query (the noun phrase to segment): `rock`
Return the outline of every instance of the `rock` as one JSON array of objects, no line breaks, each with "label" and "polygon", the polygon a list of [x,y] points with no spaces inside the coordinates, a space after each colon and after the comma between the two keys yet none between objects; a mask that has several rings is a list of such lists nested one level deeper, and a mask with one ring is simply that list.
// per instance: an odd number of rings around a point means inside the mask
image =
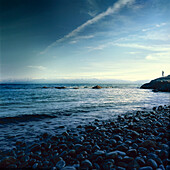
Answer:
[{"label": "rock", "polygon": [[135,159],[138,163],[140,166],[144,166],[145,164],[145,160],[144,159],[140,157],[136,157]]},{"label": "rock", "polygon": [[143,147],[139,147],[138,150],[142,155],[146,155],[148,153],[147,149]]},{"label": "rock", "polygon": [[148,153],[147,158],[147,159],[151,159],[155,160],[159,157],[155,154],[153,153]]},{"label": "rock", "polygon": [[38,163],[35,163],[32,168],[35,169],[39,168],[38,167]]},{"label": "rock", "polygon": [[61,158],[61,160],[57,162],[55,167],[59,169],[60,169],[64,168],[66,164],[64,160]]},{"label": "rock", "polygon": [[149,83],[147,83],[141,86],[140,88],[145,89],[153,89],[157,91],[168,92],[170,92],[170,75],[168,75],[168,76],[155,79],[156,80],[153,80]]},{"label": "rock", "polygon": [[138,169],[140,170],[152,170],[154,169],[150,166],[145,166],[147,167],[142,167]]},{"label": "rock", "polygon": [[119,145],[115,148],[118,150],[125,152],[129,149],[128,148],[125,144],[120,144],[122,145]]},{"label": "rock", "polygon": [[68,136],[70,135],[66,132],[63,132],[62,135],[67,137]]},{"label": "rock", "polygon": [[128,164],[124,162],[118,162],[117,165],[121,167],[126,168],[128,167]]},{"label": "rock", "polygon": [[103,169],[105,170],[109,170],[112,169],[114,164],[114,160],[112,158],[111,160],[105,161],[103,165]]},{"label": "rock", "polygon": [[159,156],[162,160],[168,158],[168,152],[164,150],[161,150],[159,154]]},{"label": "rock", "polygon": [[31,153],[32,152],[39,151],[41,150],[41,146],[40,145],[35,143],[36,144],[33,144],[30,148]]},{"label": "rock", "polygon": [[113,147],[116,146],[117,142],[115,139],[111,139],[109,140],[110,144],[112,144]]},{"label": "rock", "polygon": [[17,161],[15,157],[14,157],[11,156],[7,157],[1,160],[0,165],[0,167],[6,167],[12,164],[15,164]]},{"label": "rock", "polygon": [[54,87],[57,89],[66,89],[66,87]]},{"label": "rock", "polygon": [[140,136],[141,135],[137,132],[132,130],[129,134],[132,138],[136,138]]},{"label": "rock", "polygon": [[73,89],[79,89],[79,87],[73,87]]},{"label": "rock", "polygon": [[101,169],[99,165],[96,163],[94,163],[94,166],[96,170],[100,170]]},{"label": "rock", "polygon": [[74,148],[76,152],[76,153],[80,153],[84,148],[85,147],[81,144],[76,144],[75,143]]},{"label": "rock", "polygon": [[167,165],[166,168],[166,170],[170,170],[170,165]]},{"label": "rock", "polygon": [[127,169],[119,166],[115,169],[118,170],[125,170]]},{"label": "rock", "polygon": [[102,87],[98,85],[93,87],[91,88],[93,89],[101,89]]},{"label": "rock", "polygon": [[105,152],[101,150],[99,150],[93,153],[94,157],[103,156],[105,155]]},{"label": "rock", "polygon": [[127,151],[127,155],[131,157],[136,157],[137,155],[137,150],[135,149],[130,149]]},{"label": "rock", "polygon": [[137,161],[136,160],[132,160],[134,161],[131,161],[128,165],[127,169],[129,170],[134,169],[134,168],[139,169],[140,166],[139,165]]},{"label": "rock", "polygon": [[118,152],[114,151],[112,152],[106,153],[106,157],[109,158],[113,159],[117,158],[118,154]]},{"label": "rock", "polygon": [[91,162],[87,159],[81,162],[81,168],[90,169],[92,169],[93,166]]},{"label": "rock", "polygon": [[137,149],[138,148],[138,144],[134,143],[132,144],[132,148]]},{"label": "rock", "polygon": [[85,130],[88,132],[93,132],[96,128],[96,126],[91,125],[87,125],[86,127],[85,125]]},{"label": "rock", "polygon": [[50,135],[47,133],[43,133],[42,136],[44,139],[48,139],[46,138]]},{"label": "rock", "polygon": [[119,135],[114,135],[113,138],[118,142],[119,141],[123,141],[123,137]]},{"label": "rock", "polygon": [[73,166],[65,166],[65,167],[60,170],[75,170],[77,169]]},{"label": "rock", "polygon": [[163,145],[160,145],[161,150],[169,150],[169,146],[165,144],[161,144]]},{"label": "rock", "polygon": [[73,156],[73,157],[76,156],[76,151],[74,149],[70,149],[72,150],[69,150],[68,155]]},{"label": "rock", "polygon": [[65,149],[59,156],[64,158],[68,153]]},{"label": "rock", "polygon": [[152,147],[155,148],[156,147],[156,143],[150,140],[144,140],[146,141],[142,142],[140,146],[145,147],[143,148],[148,148]]},{"label": "rock", "polygon": [[151,168],[156,169],[158,166],[156,162],[157,161],[152,160],[154,159],[150,159],[147,161],[147,165],[153,167]]},{"label": "rock", "polygon": [[134,160],[134,158],[128,156],[124,156],[126,157],[122,158],[122,162],[128,163]]},{"label": "rock", "polygon": [[162,164],[158,167],[162,170],[165,170],[164,164],[163,166]]}]

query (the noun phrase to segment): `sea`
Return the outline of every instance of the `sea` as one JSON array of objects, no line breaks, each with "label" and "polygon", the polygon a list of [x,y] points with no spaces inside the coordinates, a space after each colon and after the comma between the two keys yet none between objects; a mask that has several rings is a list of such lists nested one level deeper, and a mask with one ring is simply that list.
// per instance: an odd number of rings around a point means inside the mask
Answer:
[{"label": "sea", "polygon": [[[155,106],[162,105],[170,105],[170,93],[160,92],[155,93],[148,89],[140,89],[141,84],[98,84],[104,88],[100,89],[93,89],[91,88],[97,84],[1,84],[0,87],[0,150],[8,150],[14,148],[17,141],[23,141],[30,143],[37,139],[37,137],[44,133],[48,133],[51,135],[59,134],[67,130],[76,130],[77,125],[83,125],[88,124],[96,119],[100,120],[115,119],[118,115],[130,112],[134,112],[138,110],[147,110],[151,109]],[[67,87],[64,89],[58,89],[54,87]],[[47,87],[49,88],[42,88]]]}]

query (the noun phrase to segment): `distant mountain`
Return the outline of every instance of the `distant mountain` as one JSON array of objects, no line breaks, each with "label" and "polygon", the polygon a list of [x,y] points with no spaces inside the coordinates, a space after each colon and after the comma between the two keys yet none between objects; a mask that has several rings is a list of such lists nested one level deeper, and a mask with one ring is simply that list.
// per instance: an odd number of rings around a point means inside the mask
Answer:
[{"label": "distant mountain", "polygon": [[93,78],[95,79],[48,79],[50,80],[46,79],[30,79],[14,80],[6,80],[0,81],[0,84],[38,84],[42,83],[46,84],[47,83],[64,84],[142,84],[147,82],[147,80],[131,81],[127,80],[113,79],[97,79]]}]

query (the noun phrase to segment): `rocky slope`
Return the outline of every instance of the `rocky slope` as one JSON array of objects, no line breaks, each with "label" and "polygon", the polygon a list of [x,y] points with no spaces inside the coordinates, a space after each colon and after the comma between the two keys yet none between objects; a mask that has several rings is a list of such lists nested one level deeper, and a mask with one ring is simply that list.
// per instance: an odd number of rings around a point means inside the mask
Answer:
[{"label": "rocky slope", "polygon": [[153,89],[153,91],[169,92],[170,92],[170,75],[169,75],[165,77],[162,77],[155,79],[148,83],[142,85],[141,88],[144,89]]}]

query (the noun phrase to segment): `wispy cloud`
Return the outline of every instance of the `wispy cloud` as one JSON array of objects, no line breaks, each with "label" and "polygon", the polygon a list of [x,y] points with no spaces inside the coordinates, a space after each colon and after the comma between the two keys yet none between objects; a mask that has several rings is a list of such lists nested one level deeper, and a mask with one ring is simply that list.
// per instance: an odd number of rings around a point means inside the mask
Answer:
[{"label": "wispy cloud", "polygon": [[133,52],[126,52],[129,54],[135,55],[140,53],[142,52],[137,52],[133,51],[135,52],[131,51]]},{"label": "wispy cloud", "polygon": [[156,27],[161,27],[166,25],[168,23],[160,23],[162,24],[157,24]]},{"label": "wispy cloud", "polygon": [[78,36],[73,40],[68,43],[73,44],[74,44],[78,42],[79,40],[84,39],[89,39],[94,38],[94,35],[89,35],[85,36]]},{"label": "wispy cloud", "polygon": [[26,67],[31,68],[41,70],[46,70],[46,67],[42,66],[28,66]]},{"label": "wispy cloud", "polygon": [[[90,47],[86,47],[90,50],[88,51],[99,50],[103,50],[105,48],[112,46],[125,47],[134,49],[138,49],[151,51],[156,52],[163,52],[170,53],[170,46],[169,44],[155,45],[146,45],[134,43],[117,43],[115,40],[114,42],[110,42],[103,44],[97,45],[99,46],[92,47],[88,46]],[[131,54],[135,54],[140,52],[128,52]]]},{"label": "wispy cloud", "polygon": [[75,36],[76,35],[83,30],[88,26],[93,24],[106,17],[107,16],[108,16],[117,12],[122,8],[128,4],[132,3],[136,0],[118,0],[114,5],[110,7],[105,11],[97,15],[91,19],[90,19],[83,24],[79,26],[68,34],[63,37],[63,38],[57,40],[51,44],[43,51],[40,53],[42,54],[46,53],[50,48],[54,46],[58,43],[65,41],[65,40]]},{"label": "wispy cloud", "polygon": [[124,44],[122,43],[113,43],[113,45],[121,47],[125,47],[134,48],[146,50],[153,51],[169,51],[170,53],[170,45],[164,44],[166,45],[161,44],[163,45],[145,45],[129,43]]},{"label": "wispy cloud", "polygon": [[146,56],[145,59],[147,60],[151,60],[158,61],[156,60],[162,61],[160,60],[164,61],[163,60],[169,61],[170,57],[170,52],[162,52],[160,53],[152,53]]},{"label": "wispy cloud", "polygon": [[149,31],[155,29],[155,28],[159,28],[164,26],[168,24],[166,23],[162,23],[154,25],[153,25],[147,28],[142,29],[143,32]]},{"label": "wispy cloud", "polygon": [[98,12],[99,8],[97,3],[96,0],[87,0],[88,4],[89,4],[90,10],[89,9],[88,14],[92,17],[96,16]]}]

